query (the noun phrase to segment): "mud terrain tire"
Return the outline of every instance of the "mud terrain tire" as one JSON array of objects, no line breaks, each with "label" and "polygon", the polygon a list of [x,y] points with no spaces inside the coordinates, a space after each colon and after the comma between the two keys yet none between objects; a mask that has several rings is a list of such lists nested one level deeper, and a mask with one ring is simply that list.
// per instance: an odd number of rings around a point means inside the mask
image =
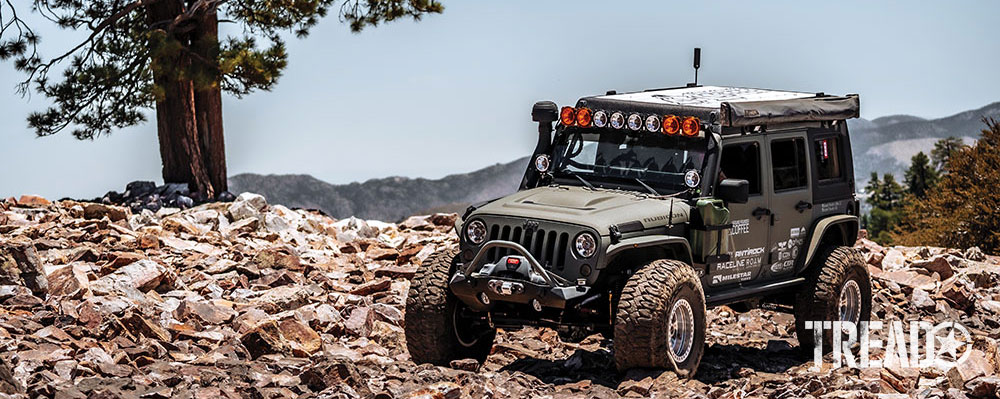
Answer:
[{"label": "mud terrain tire", "polygon": [[[614,355],[616,366],[621,372],[634,368],[662,368],[674,370],[683,377],[692,377],[696,372],[705,348],[706,309],[703,288],[693,269],[685,263],[674,260],[655,260],[643,266],[628,279],[623,289],[618,303],[614,331]],[[690,345],[686,356],[679,357],[679,362],[671,353],[670,318],[674,309],[683,309],[678,313],[690,317],[688,325]]]},{"label": "mud terrain tire", "polygon": [[[407,348],[413,363],[428,363],[440,366],[448,366],[452,360],[471,358],[482,363],[490,353],[494,340],[496,331],[488,326],[463,322],[455,323],[457,312],[470,312],[450,290],[448,284],[449,278],[455,269],[458,251],[453,249],[436,252],[425,260],[412,279],[406,302],[405,325],[404,329]],[[457,335],[463,334],[467,339],[463,342]]]},{"label": "mud terrain tire", "polygon": [[[801,349],[808,354],[814,353],[814,329],[805,329],[805,321],[836,321],[841,320],[840,308],[842,291],[849,282],[854,282],[860,296],[859,311],[856,320],[860,322],[870,321],[872,305],[872,291],[869,273],[864,259],[854,248],[842,246],[830,246],[822,249],[814,261],[813,270],[807,274],[807,282],[796,294],[794,309],[796,324],[796,333]],[[823,333],[823,354],[832,352],[832,342],[833,330],[825,329]]]}]

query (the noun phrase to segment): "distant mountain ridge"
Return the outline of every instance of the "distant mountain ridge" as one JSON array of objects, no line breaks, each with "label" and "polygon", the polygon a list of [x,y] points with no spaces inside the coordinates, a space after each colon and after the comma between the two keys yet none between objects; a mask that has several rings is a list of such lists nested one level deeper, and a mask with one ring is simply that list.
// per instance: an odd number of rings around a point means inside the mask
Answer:
[{"label": "distant mountain ridge", "polygon": [[[516,191],[528,162],[526,157],[508,163],[498,164],[472,172],[451,175],[438,179],[391,177],[341,185],[330,184],[308,175],[272,175],[242,174],[230,177],[230,190],[237,193],[247,191],[263,194],[272,202],[294,207],[319,209],[336,218],[352,216],[389,221],[396,221],[411,215],[438,211],[459,212],[471,203],[503,196]],[[981,121],[985,116],[1000,119],[1000,101],[981,108],[938,119],[926,119],[909,115],[891,115],[870,120],[856,119],[849,120],[857,184],[859,191],[866,184],[871,172],[893,173],[900,182],[912,156],[920,151],[929,153],[938,139],[950,136],[963,137],[968,145],[976,140],[985,126]]]},{"label": "distant mountain ridge", "polygon": [[239,174],[229,178],[230,191],[237,193],[247,191],[263,194],[271,202],[299,208],[319,209],[336,218],[355,216],[360,218],[396,221],[415,214],[441,211],[446,212],[458,212],[472,203],[499,197],[515,192],[519,185],[528,161],[527,157],[510,162],[491,166],[471,172],[446,176],[440,179],[389,177],[341,185],[334,185],[307,175],[275,175]]},{"label": "distant mountain ridge", "polygon": [[996,102],[974,110],[966,111],[947,117],[936,119],[926,119],[909,115],[894,115],[877,118],[872,120],[854,119],[848,121],[854,158],[856,178],[859,190],[866,183],[872,171],[882,174],[891,173],[895,175],[897,181],[901,181],[913,155],[921,151],[929,155],[930,151],[937,140],[951,136],[963,138],[967,144],[973,144],[985,127],[982,121],[983,117],[1000,119],[1000,102]]}]

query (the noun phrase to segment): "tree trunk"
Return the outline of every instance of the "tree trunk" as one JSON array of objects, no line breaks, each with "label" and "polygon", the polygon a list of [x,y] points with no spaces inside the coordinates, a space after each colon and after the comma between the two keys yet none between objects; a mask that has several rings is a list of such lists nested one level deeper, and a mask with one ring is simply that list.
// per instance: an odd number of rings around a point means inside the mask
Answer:
[{"label": "tree trunk", "polygon": [[203,73],[212,77],[213,84],[203,87],[195,87],[194,94],[198,133],[201,146],[201,151],[207,171],[209,180],[216,195],[228,189],[222,110],[221,89],[219,83],[220,79],[217,60],[219,55],[218,28],[217,13],[213,10],[205,16],[193,34],[192,41],[192,51],[200,57],[197,63]]},{"label": "tree trunk", "polygon": [[[206,199],[214,199],[217,194],[226,189],[226,176],[221,113],[221,93],[217,84],[212,88],[196,88],[190,74],[202,65],[189,52],[181,51],[153,53],[151,61],[154,73],[154,82],[161,90],[156,102],[157,128],[163,170],[162,175],[165,183],[186,183],[192,191],[198,192]],[[151,28],[162,29],[164,22],[170,22],[183,11],[183,3],[179,0],[167,0],[153,3],[147,7],[147,21]],[[176,37],[183,47],[188,47],[191,42],[189,37]],[[210,32],[217,32],[217,21],[213,13]]]}]

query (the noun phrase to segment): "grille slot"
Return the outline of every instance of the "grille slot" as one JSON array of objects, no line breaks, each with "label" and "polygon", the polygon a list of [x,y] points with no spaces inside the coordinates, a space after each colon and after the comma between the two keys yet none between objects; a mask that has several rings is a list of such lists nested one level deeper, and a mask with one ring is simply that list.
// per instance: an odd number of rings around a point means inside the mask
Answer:
[{"label": "grille slot", "polygon": [[[489,240],[511,241],[520,244],[531,253],[534,258],[547,269],[563,270],[566,262],[566,253],[568,249],[569,233],[547,230],[543,227],[532,229],[524,229],[521,225],[497,224],[489,225]],[[487,254],[487,262],[495,262],[505,256],[514,254],[513,250],[505,248],[492,248]]]}]

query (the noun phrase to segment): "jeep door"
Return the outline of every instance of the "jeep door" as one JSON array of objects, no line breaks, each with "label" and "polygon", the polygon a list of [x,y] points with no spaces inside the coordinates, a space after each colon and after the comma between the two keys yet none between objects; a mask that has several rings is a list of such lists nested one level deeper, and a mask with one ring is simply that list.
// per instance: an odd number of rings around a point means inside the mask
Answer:
[{"label": "jeep door", "polygon": [[805,243],[812,218],[812,197],[810,171],[807,154],[809,149],[805,130],[767,134],[766,138],[771,186],[767,188],[769,198],[771,226],[768,241],[767,258],[763,279],[772,279],[793,273],[795,269],[795,262],[800,252],[805,250]]},{"label": "jeep door", "polygon": [[709,265],[707,283],[709,287],[714,287],[754,280],[759,276],[761,268],[765,261],[770,219],[767,212],[768,204],[768,197],[762,188],[768,186],[769,176],[762,167],[762,161],[764,156],[762,135],[728,139],[724,142],[720,162],[721,178],[744,179],[749,182],[749,198],[746,204],[728,204],[732,226],[730,233],[732,244],[729,260]]}]

